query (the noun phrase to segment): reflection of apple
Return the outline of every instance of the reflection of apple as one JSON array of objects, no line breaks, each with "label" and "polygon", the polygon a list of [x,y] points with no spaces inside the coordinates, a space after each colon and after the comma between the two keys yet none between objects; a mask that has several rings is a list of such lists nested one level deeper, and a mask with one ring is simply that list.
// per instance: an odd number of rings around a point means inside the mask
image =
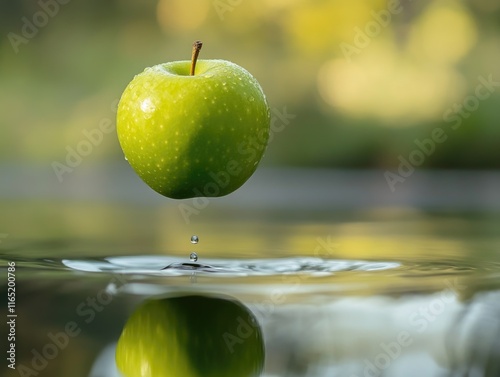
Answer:
[{"label": "reflection of apple", "polygon": [[[126,88],[119,102],[117,118],[117,130],[120,143],[128,162],[140,177],[154,190],[166,196],[179,199],[201,196],[223,196],[237,189],[253,174],[266,148],[270,126],[270,111],[261,87],[253,76],[240,66],[225,60],[196,60],[198,54],[194,52],[192,61],[177,61],[154,66],[137,75]],[[257,138],[263,142],[257,144],[253,141]],[[196,44],[198,52],[202,44]]]},{"label": "reflection of apple", "polygon": [[264,350],[262,332],[255,318],[248,308],[231,298],[192,295],[168,298],[148,301],[137,309],[128,320],[119,339],[116,351],[116,360],[119,370],[127,377],[249,377],[259,376],[263,368]]}]

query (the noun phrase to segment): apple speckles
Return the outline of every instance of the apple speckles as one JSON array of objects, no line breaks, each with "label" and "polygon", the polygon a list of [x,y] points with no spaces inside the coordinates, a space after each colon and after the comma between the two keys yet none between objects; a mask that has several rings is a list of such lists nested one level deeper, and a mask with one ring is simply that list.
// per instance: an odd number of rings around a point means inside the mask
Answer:
[{"label": "apple speckles", "polygon": [[[168,63],[136,77],[133,88],[129,84],[120,101],[117,128],[121,144],[130,164],[143,180],[161,194],[178,199],[191,196],[194,188],[198,188],[202,191],[205,184],[214,180],[209,174],[225,170],[228,161],[236,161],[245,173],[234,178],[224,190],[219,190],[218,195],[224,195],[238,188],[253,172],[265,147],[265,140],[261,140],[269,128],[270,114],[261,89],[256,80],[241,67],[225,61],[199,61],[200,74],[194,77],[168,71]],[[147,114],[150,109],[152,117]],[[151,105],[156,105],[154,111]]]}]

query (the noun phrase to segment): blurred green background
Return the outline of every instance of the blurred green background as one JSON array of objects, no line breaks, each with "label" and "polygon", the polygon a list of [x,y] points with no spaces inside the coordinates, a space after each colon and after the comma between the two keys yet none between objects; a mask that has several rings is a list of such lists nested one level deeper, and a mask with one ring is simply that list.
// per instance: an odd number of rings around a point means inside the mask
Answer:
[{"label": "blurred green background", "polygon": [[[465,217],[439,217],[431,212],[435,207],[474,211],[498,208],[498,172],[484,175],[432,173],[392,193],[381,170],[393,171],[418,148],[416,141],[428,140],[439,127],[447,138],[422,160],[421,169],[500,169],[500,26],[500,1],[494,0],[236,0],[13,0],[0,2],[0,181],[2,254],[22,256],[18,311],[25,316],[19,330],[19,363],[31,363],[31,348],[41,349],[47,341],[47,331],[60,331],[60,325],[75,318],[75,308],[83,297],[93,296],[110,282],[105,275],[77,275],[49,262],[64,258],[162,254],[186,257],[194,250],[188,239],[194,234],[200,235],[199,258],[314,255],[321,240],[335,245],[331,258],[409,261],[400,271],[383,275],[341,275],[340,284],[368,283],[367,294],[385,292],[379,284],[401,288],[400,280],[412,270],[419,280],[410,291],[441,288],[441,276],[453,271],[470,272],[470,291],[498,286],[498,249],[499,213],[482,212]],[[211,202],[202,215],[183,220],[178,202],[164,199],[142,184],[124,160],[115,133],[109,133],[85,156],[83,166],[60,186],[51,164],[64,163],[69,149],[75,149],[104,121],[114,121],[116,103],[129,81],[146,67],[168,61],[190,59],[192,41],[203,40],[202,59],[228,59],[248,69],[260,82],[273,109],[296,116],[280,131],[275,132],[261,166],[349,169],[375,169],[363,175],[318,172],[309,176],[297,168],[276,176],[277,169],[258,169],[261,179],[253,188]],[[98,352],[117,338],[131,308],[129,297],[122,297],[108,309],[41,376],[88,376]],[[481,282],[487,268],[491,268],[496,277]],[[421,279],[425,270],[437,280]],[[484,81],[493,81],[490,91],[484,88]],[[373,328],[386,329],[373,321]]]},{"label": "blurred green background", "polygon": [[[152,65],[167,61],[189,59],[193,40],[204,41],[201,59],[219,58],[230,60],[248,69],[261,83],[272,107],[297,116],[281,131],[276,133],[263,162],[263,166],[296,166],[350,168],[395,168],[400,163],[398,156],[407,157],[416,147],[415,141],[429,138],[436,127],[442,127],[448,137],[421,165],[426,168],[492,169],[500,167],[500,131],[499,122],[500,87],[493,87],[491,95],[481,100],[469,99],[468,106],[475,109],[455,116],[456,106],[471,96],[477,98],[475,92],[482,79],[500,82],[500,3],[496,0],[387,1],[383,0],[181,0],[112,1],[81,0],[4,1],[0,6],[0,162],[34,163],[49,166],[54,161],[64,162],[68,147],[74,148],[85,138],[82,131],[95,129],[104,118],[114,119],[114,107],[122,91],[135,74]],[[122,160],[122,154],[114,134],[109,134],[85,159],[85,165]],[[459,120],[461,126],[455,130],[451,127]]]}]

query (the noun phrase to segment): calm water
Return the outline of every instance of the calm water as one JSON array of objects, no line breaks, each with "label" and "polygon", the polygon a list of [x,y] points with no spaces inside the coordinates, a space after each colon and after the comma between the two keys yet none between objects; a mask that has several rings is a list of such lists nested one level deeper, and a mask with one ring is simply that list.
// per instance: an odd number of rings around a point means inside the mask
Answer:
[{"label": "calm water", "polygon": [[[182,294],[215,294],[233,297],[251,310],[261,327],[265,343],[265,360],[263,376],[322,376],[326,377],[397,376],[500,376],[500,216],[495,212],[424,211],[406,208],[331,211],[277,208],[222,208],[214,203],[185,223],[177,204],[153,205],[96,202],[91,200],[24,200],[3,201],[0,223],[2,266],[16,262],[16,372],[2,366],[2,376],[34,375],[38,376],[119,377],[114,359],[116,343],[129,317],[143,300]],[[2,292],[7,297],[7,271],[3,267]],[[192,234],[200,237],[197,243],[190,242]],[[190,258],[196,252],[198,259]]]}]

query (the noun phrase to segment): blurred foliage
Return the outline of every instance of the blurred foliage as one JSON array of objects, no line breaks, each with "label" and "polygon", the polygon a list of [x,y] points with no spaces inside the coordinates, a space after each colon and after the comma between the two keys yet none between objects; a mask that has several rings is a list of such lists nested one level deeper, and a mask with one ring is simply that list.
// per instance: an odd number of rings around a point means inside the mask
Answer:
[{"label": "blurred foliage", "polygon": [[[61,4],[53,0],[29,1],[2,2],[0,6],[0,161],[50,164],[53,160],[64,161],[67,147],[75,147],[84,137],[81,131],[95,129],[103,118],[113,118],[116,101],[131,78],[148,66],[167,61],[189,59],[192,42],[197,39],[205,41],[201,59],[219,58],[233,61],[251,71],[263,86],[271,106],[295,115],[295,119],[273,138],[263,164],[278,165],[377,168],[398,166],[398,155],[407,157],[416,147],[414,140],[428,138],[436,127],[444,128],[449,138],[422,163],[425,168],[500,168],[499,87],[462,121],[460,128],[454,131],[443,117],[447,110],[474,93],[481,77],[500,81],[500,3],[496,0],[460,0],[412,1],[358,0],[347,2],[343,0],[149,0],[145,1],[117,0],[103,2],[74,0]],[[110,133],[86,159],[94,164],[123,158],[115,136]],[[42,24],[31,38],[22,35],[25,22]],[[11,32],[26,40],[14,47]],[[53,16],[43,9],[42,4],[52,4]]]}]

